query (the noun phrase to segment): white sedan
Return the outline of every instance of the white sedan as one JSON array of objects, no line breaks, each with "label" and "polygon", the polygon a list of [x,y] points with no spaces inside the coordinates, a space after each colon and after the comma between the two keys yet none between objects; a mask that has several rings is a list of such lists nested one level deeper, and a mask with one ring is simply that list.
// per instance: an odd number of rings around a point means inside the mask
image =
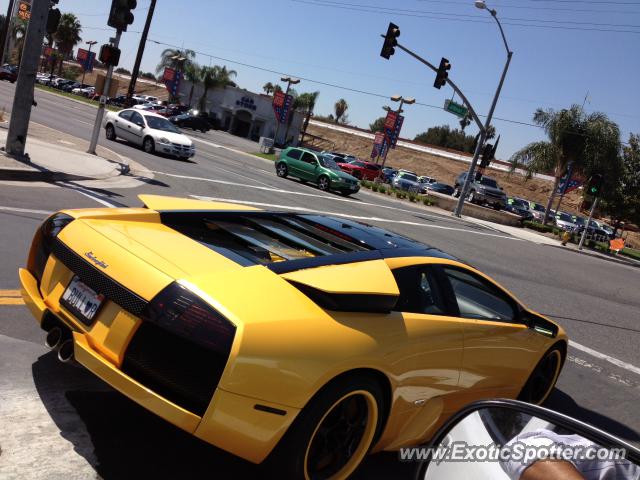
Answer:
[{"label": "white sedan", "polygon": [[107,140],[114,140],[118,137],[143,147],[144,151],[148,153],[157,152],[185,159],[195,156],[195,148],[193,142],[163,116],[143,110],[125,109],[118,112],[107,112],[103,123]]}]

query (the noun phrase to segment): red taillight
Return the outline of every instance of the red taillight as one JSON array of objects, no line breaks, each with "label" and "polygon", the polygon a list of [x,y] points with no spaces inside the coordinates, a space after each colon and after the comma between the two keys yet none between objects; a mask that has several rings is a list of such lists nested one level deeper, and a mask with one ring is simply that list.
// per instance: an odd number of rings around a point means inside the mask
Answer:
[{"label": "red taillight", "polygon": [[222,353],[228,354],[235,335],[235,326],[212,307],[192,292],[178,283],[174,282],[161,291],[148,305],[141,316],[145,320],[153,323],[175,334],[192,341],[206,348]]}]

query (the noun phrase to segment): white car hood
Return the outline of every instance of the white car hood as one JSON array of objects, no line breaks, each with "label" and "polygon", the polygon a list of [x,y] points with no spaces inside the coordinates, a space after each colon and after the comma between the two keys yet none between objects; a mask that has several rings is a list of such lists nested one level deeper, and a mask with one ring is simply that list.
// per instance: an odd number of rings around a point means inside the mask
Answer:
[{"label": "white car hood", "polygon": [[147,128],[145,133],[149,134],[153,136],[157,139],[164,138],[168,139],[172,143],[176,143],[178,144],[192,146],[193,142],[185,135],[181,133],[175,133],[159,130]]}]

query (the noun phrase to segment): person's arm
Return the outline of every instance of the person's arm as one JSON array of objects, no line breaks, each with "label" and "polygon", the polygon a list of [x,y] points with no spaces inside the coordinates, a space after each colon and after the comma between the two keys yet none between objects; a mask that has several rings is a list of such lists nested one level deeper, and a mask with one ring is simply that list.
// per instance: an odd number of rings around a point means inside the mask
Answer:
[{"label": "person's arm", "polygon": [[584,480],[584,478],[577,470],[572,463],[562,460],[538,460],[525,469],[520,478],[520,480]]}]

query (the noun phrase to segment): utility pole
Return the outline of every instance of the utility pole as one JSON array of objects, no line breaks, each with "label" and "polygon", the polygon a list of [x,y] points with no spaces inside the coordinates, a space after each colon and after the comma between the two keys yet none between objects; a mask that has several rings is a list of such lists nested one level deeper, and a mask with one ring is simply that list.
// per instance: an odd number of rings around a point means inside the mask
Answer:
[{"label": "utility pole", "polygon": [[[293,84],[297,84],[301,81],[298,79],[293,78],[288,76],[286,77],[282,77],[280,81],[287,82],[287,87],[285,91],[285,99],[288,94],[290,90],[290,86]],[[280,128],[280,123],[279,118],[276,118],[277,122],[276,129],[273,143],[275,148],[276,142],[277,144],[277,139]],[[286,143],[286,139],[285,137],[285,141]]]},{"label": "utility pole", "polygon": [[142,33],[134,66],[131,74],[131,78],[126,97],[126,105],[128,105],[134,93],[137,80],[139,74],[139,70],[144,51],[146,44],[147,38],[155,8],[156,0],[151,0],[144,28]]},{"label": "utility pole", "polygon": [[[89,45],[88,55],[88,59],[87,62],[89,62],[91,57],[91,52],[92,46],[98,43],[97,41],[87,41],[89,42],[85,42]],[[83,73],[82,77],[81,84],[84,85],[85,76],[86,72],[86,70],[83,66]]]},{"label": "utility pole", "polygon": [[7,12],[2,30],[0,34],[0,65],[4,64],[5,50],[9,33],[11,21],[12,21],[13,15],[14,4],[15,0],[10,0],[8,6]]},{"label": "utility pole", "polygon": [[583,231],[578,247],[579,251],[583,249],[583,245],[586,237],[587,232],[589,227],[596,207],[599,199],[599,197],[596,197],[590,210],[589,216],[586,224]]},{"label": "utility pole", "polygon": [[50,4],[49,0],[31,0],[31,14],[26,34],[23,52],[19,68],[11,116],[6,145],[6,152],[11,155],[23,159],[30,117],[34,96],[34,85],[45,32]]},{"label": "utility pole", "polygon": [[[107,98],[111,84],[112,75],[114,69],[114,65],[109,65],[106,76],[105,81],[103,94],[100,97],[99,103],[89,148],[86,152],[96,155],[96,148],[99,136]],[[112,39],[112,45],[116,48],[118,48],[120,39],[122,34],[122,30],[117,30],[115,38]]]}]

